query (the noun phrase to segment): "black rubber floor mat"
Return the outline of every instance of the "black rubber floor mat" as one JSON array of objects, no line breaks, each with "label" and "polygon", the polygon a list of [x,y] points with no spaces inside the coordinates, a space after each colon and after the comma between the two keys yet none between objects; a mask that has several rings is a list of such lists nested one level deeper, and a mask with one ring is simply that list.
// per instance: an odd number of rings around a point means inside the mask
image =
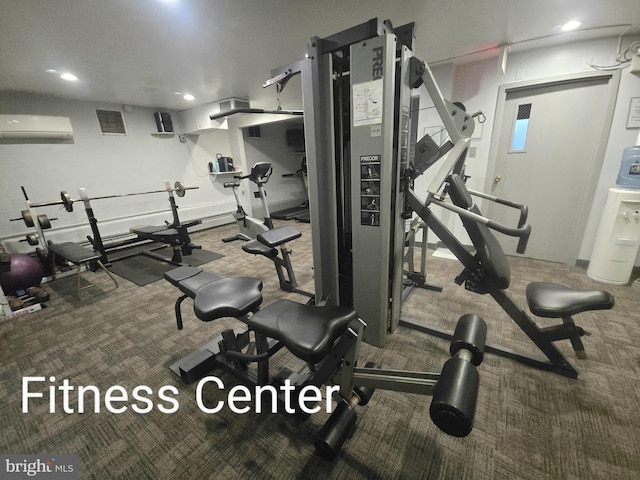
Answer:
[{"label": "black rubber floor mat", "polygon": [[[178,267],[168,262],[141,253],[141,254],[123,259],[112,263],[109,268],[113,273],[134,283],[139,286],[143,286],[156,281],[162,279],[165,272]],[[193,255],[182,256],[182,263],[186,265],[197,266],[210,262],[223,257],[224,255],[204,250],[193,250]],[[159,255],[171,258],[171,249],[167,248],[153,251],[154,255]]]}]

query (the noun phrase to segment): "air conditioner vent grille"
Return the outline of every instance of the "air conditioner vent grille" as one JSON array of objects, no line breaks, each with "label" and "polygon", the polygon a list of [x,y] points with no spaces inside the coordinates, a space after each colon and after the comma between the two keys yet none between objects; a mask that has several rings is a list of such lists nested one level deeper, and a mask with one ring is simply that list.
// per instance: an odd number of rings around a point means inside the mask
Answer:
[{"label": "air conditioner vent grille", "polygon": [[115,110],[96,109],[96,113],[101,133],[104,135],[126,135],[126,129],[121,111]]}]

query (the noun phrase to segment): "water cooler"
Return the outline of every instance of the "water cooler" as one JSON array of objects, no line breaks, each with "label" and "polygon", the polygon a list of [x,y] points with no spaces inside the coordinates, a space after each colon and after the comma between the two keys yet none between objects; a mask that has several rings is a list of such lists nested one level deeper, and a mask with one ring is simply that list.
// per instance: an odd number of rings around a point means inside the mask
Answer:
[{"label": "water cooler", "polygon": [[640,135],[636,146],[625,149],[619,175],[616,183],[620,188],[610,188],[595,242],[587,273],[590,278],[602,282],[621,285],[628,284],[640,246]]}]

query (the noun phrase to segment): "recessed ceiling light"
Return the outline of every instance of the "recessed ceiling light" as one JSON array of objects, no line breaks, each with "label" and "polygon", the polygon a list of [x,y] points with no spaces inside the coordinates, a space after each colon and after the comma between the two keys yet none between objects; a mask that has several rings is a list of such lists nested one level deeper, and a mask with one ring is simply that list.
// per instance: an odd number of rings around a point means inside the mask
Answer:
[{"label": "recessed ceiling light", "polygon": [[75,75],[67,72],[60,75],[60,79],[61,78],[68,81],[77,81],[78,79],[79,78]]},{"label": "recessed ceiling light", "polygon": [[184,99],[190,101],[192,101],[196,98],[193,95],[189,94],[185,94],[183,97]]},{"label": "recessed ceiling light", "polygon": [[582,23],[576,20],[572,20],[562,25],[561,30],[565,32],[577,29],[581,24]]},{"label": "recessed ceiling light", "polygon": [[56,74],[60,72],[59,71],[55,69],[49,68],[51,69],[46,69],[45,72],[48,73]]}]

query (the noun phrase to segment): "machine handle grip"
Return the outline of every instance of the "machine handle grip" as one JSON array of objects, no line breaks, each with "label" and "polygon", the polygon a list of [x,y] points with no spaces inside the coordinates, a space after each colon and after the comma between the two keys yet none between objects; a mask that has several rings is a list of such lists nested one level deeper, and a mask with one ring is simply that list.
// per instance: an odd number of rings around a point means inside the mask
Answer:
[{"label": "machine handle grip", "polygon": [[518,228],[523,227],[526,223],[528,216],[528,206],[524,204],[520,204],[509,201],[504,199],[496,198],[495,202],[504,205],[520,210],[520,215],[518,223]]},{"label": "machine handle grip", "polygon": [[521,238],[516,250],[519,253],[524,253],[531,231],[531,226],[528,224],[523,226],[519,226],[515,228],[500,223],[478,214],[457,206],[432,198],[431,197],[430,202],[454,212],[463,217],[482,224],[492,229],[500,232],[506,235]]},{"label": "machine handle grip", "polygon": [[515,202],[490,195],[483,192],[480,192],[468,189],[468,192],[472,195],[482,198],[487,199],[496,203],[520,210],[520,215],[518,223],[518,228],[523,227],[526,223],[528,216],[528,206],[524,204],[515,203]]},{"label": "machine handle grip", "polygon": [[500,223],[491,220],[486,221],[486,226],[494,230],[496,230],[506,235],[510,236],[519,237],[520,239],[517,249],[516,249],[518,253],[524,253],[531,231],[531,226],[527,225],[523,227],[519,227],[515,228],[506,226]]},{"label": "machine handle grip", "polygon": [[520,254],[524,254],[526,250],[529,238],[531,231],[531,227],[530,225],[526,225],[524,229],[526,233],[525,233],[521,236],[517,246],[516,248],[516,252]]}]

